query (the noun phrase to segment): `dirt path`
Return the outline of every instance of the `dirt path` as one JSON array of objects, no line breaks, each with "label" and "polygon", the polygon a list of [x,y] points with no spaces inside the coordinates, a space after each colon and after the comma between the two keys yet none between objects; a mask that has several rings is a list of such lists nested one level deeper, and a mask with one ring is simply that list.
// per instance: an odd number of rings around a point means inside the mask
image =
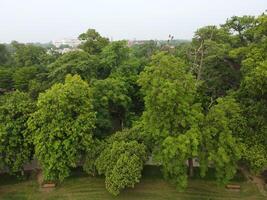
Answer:
[{"label": "dirt path", "polygon": [[243,168],[240,168],[240,169],[247,179],[249,181],[255,184],[258,188],[260,192],[263,196],[267,196],[267,191],[263,188],[265,187],[265,183],[263,179],[257,176],[255,176],[249,173],[247,169]]}]

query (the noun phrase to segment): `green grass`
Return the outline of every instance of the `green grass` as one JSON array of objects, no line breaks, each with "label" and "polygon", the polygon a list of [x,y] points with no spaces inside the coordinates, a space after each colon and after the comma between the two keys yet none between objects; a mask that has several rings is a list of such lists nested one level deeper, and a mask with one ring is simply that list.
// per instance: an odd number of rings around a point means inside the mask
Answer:
[{"label": "green grass", "polygon": [[79,170],[74,170],[72,176],[67,179],[55,189],[51,191],[41,191],[36,181],[32,179],[21,181],[9,176],[0,176],[0,200],[85,200],[89,199],[96,200],[220,200],[224,199],[231,200],[243,199],[250,200],[261,200],[265,199],[258,191],[255,185],[247,182],[239,175],[234,179],[232,183],[237,183],[241,185],[241,191],[228,191],[223,187],[216,184],[213,177],[214,172],[211,170],[208,174],[207,178],[202,180],[198,178],[198,172],[196,173],[196,177],[189,181],[188,188],[182,192],[178,192],[173,185],[162,179],[161,175],[158,169],[156,168],[147,167],[143,174],[143,178],[140,183],[136,185],[134,189],[128,189],[124,191],[117,197],[112,196],[106,191],[103,177],[89,177]]}]

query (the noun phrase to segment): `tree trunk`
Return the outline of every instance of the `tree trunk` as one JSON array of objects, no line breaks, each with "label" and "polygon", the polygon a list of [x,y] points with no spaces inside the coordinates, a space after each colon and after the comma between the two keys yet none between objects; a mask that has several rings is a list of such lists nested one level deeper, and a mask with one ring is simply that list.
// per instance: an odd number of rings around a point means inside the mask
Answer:
[{"label": "tree trunk", "polygon": [[193,166],[194,168],[193,163],[193,159],[191,158],[188,159],[189,173],[189,177],[193,177],[194,173],[194,169]]}]

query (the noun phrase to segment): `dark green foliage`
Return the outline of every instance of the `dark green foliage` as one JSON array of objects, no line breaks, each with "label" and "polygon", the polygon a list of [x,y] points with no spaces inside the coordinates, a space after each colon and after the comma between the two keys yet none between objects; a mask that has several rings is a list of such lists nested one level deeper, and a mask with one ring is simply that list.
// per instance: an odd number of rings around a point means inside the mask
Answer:
[{"label": "dark green foliage", "polygon": [[35,79],[38,72],[38,69],[36,67],[32,66],[33,67],[23,67],[19,68],[14,72],[12,76],[14,84],[14,88],[19,90],[22,91],[28,91],[29,87],[29,84],[31,80]]},{"label": "dark green foliage", "polygon": [[80,48],[84,50],[86,52],[93,55],[100,53],[105,46],[108,45],[109,41],[108,39],[103,37],[94,29],[88,29],[87,32],[83,33],[79,35],[79,40],[83,41],[82,42],[82,45],[81,43]]},{"label": "dark green foliage", "polygon": [[126,63],[126,61],[128,62],[129,57],[129,53],[130,49],[129,48],[126,44],[126,41],[117,41],[115,42],[109,43],[108,45],[104,47],[100,55],[101,60],[101,64],[99,68],[97,73],[98,77],[99,78],[103,79],[108,77],[111,73],[117,70],[121,65]]},{"label": "dark green foliage", "polygon": [[93,82],[93,86],[94,101],[93,101],[96,112],[97,110],[97,115],[96,127],[97,135],[102,136],[114,131],[120,130],[125,126],[125,122],[127,114],[131,100],[128,94],[128,86],[126,82],[122,79],[116,78],[108,78],[104,80],[97,80]]},{"label": "dark green foliage", "polygon": [[4,44],[0,44],[0,66],[5,66],[7,64],[10,59],[10,54],[7,49],[5,45]]},{"label": "dark green foliage", "polygon": [[0,89],[3,90],[11,90],[13,87],[13,77],[12,79],[13,74],[13,70],[9,68],[5,68],[4,67],[0,68]]},{"label": "dark green foliage", "polygon": [[27,129],[27,121],[31,114],[35,109],[35,104],[31,100],[28,94],[17,91],[13,92],[0,97],[0,163],[9,170],[10,173],[23,172],[23,165],[29,162],[33,157],[33,148],[32,134]]},{"label": "dark green foliage", "polygon": [[16,42],[11,42],[13,49],[14,47],[14,51],[12,54],[14,65],[17,67],[29,66],[38,65],[42,65],[49,64],[51,60],[50,59],[50,55],[46,53],[46,49],[45,49],[41,47],[30,44],[23,44]]},{"label": "dark green foliage", "polygon": [[49,66],[49,78],[54,82],[63,82],[66,75],[69,74],[73,74],[71,75],[77,74],[81,76],[84,80],[90,81],[94,78],[96,78],[99,62],[97,57],[82,51],[71,51],[73,52],[66,53],[64,54],[60,57],[53,63]]},{"label": "dark green foliage", "polygon": [[246,119],[247,117],[248,126],[243,137],[243,139],[246,145],[245,158],[254,172],[259,172],[266,167],[267,163],[267,116],[266,112],[267,108],[267,62],[265,61],[251,70],[251,72],[246,75],[241,85],[239,96],[241,102],[244,108],[244,112]]},{"label": "dark green foliage", "polygon": [[90,145],[85,153],[85,156],[83,166],[83,170],[88,174],[93,176],[97,175],[96,162],[96,160],[101,153],[104,149],[106,144],[105,141],[100,140],[96,139],[95,139],[92,145]]}]

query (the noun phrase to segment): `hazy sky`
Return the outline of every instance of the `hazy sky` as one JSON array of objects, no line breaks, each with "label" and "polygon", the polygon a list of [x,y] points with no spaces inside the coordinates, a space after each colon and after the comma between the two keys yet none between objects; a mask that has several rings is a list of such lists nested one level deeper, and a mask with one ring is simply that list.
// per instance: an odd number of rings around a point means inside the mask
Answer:
[{"label": "hazy sky", "polygon": [[166,0],[67,0],[0,0],[0,42],[9,42],[12,40],[16,40],[20,42],[46,42],[59,39],[76,37],[89,28],[94,28],[104,36],[115,39],[167,39],[169,34],[174,35],[176,39],[190,39],[196,29],[202,26],[213,24],[218,25],[225,22],[226,19],[234,15],[259,15],[267,9],[267,0]]}]

